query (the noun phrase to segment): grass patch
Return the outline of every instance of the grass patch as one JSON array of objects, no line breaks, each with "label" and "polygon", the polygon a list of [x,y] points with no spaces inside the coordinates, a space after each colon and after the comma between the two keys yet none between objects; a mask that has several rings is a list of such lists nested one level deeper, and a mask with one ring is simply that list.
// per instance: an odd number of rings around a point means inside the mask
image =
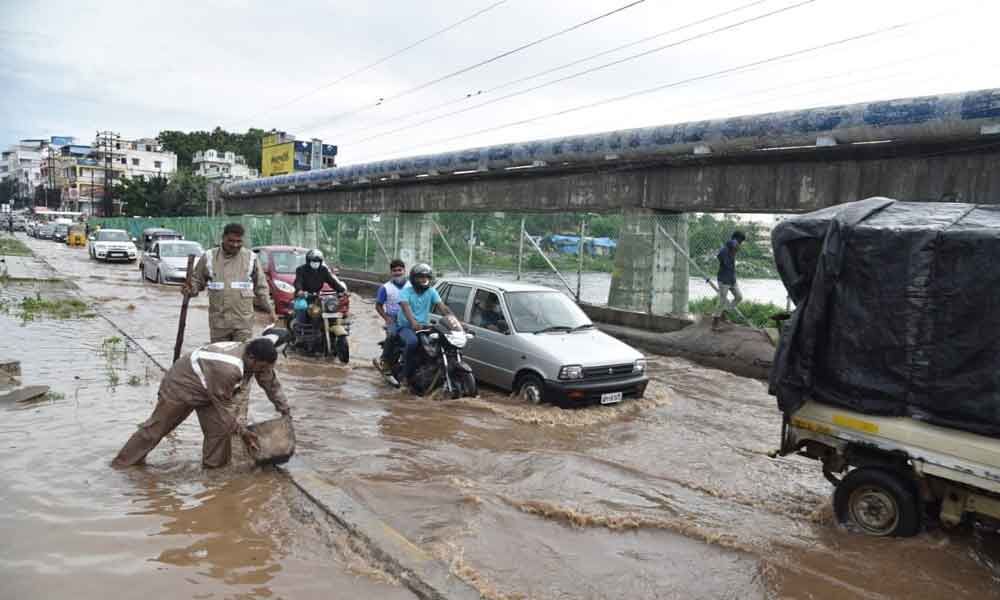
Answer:
[{"label": "grass patch", "polygon": [[[784,308],[769,302],[765,303],[745,300],[738,305],[739,310],[749,321],[751,326],[759,328],[774,327],[774,322],[769,319],[774,314],[785,312]],[[712,315],[717,311],[719,306],[717,297],[710,297],[689,302],[689,312],[693,314]],[[735,314],[729,314],[730,319],[737,322],[740,318]]]},{"label": "grass patch", "polygon": [[137,375],[133,375],[129,377],[127,383],[131,386],[138,386],[142,385],[142,378]]},{"label": "grass patch", "polygon": [[94,316],[87,304],[77,298],[63,298],[55,299],[45,298],[38,295],[34,298],[24,298],[19,305],[21,321],[31,321],[43,317],[59,319],[68,319],[92,317]]},{"label": "grass patch", "polygon": [[53,401],[57,400],[61,400],[65,398],[65,394],[57,391],[50,390],[46,395],[46,399]]},{"label": "grass patch", "polygon": [[31,256],[32,254],[31,250],[22,242],[12,237],[0,237],[0,255],[13,256]]}]

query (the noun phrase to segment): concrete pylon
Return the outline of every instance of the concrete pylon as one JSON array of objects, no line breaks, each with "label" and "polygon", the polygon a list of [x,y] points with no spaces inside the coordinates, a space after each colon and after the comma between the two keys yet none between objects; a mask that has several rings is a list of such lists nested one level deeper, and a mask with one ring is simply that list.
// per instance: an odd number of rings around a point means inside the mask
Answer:
[{"label": "concrete pylon", "polygon": [[374,228],[377,234],[377,242],[378,248],[374,255],[380,259],[384,256],[388,259],[384,265],[375,264],[372,268],[388,270],[388,260],[398,257],[404,261],[408,268],[414,264],[424,262],[433,266],[433,242],[434,230],[432,213],[406,212],[408,213],[383,214]]},{"label": "concrete pylon", "polygon": [[686,214],[659,213],[652,211],[629,211],[624,214],[622,229],[616,251],[615,263],[609,295],[609,306],[660,315],[669,314],[685,314],[688,310],[688,295],[689,271],[687,259],[677,248],[670,238],[686,251],[688,247],[688,223]]},{"label": "concrete pylon", "polygon": [[433,266],[434,262],[433,249],[433,215],[429,213],[400,213],[399,218],[399,232],[397,254],[408,266],[422,262]]}]

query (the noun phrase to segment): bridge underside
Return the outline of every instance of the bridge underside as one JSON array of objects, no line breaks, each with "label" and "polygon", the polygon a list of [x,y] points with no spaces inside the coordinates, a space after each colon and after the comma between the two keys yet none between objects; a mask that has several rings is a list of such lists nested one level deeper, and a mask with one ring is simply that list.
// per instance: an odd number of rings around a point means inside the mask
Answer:
[{"label": "bridge underside", "polygon": [[223,214],[332,213],[398,214],[393,231],[383,230],[378,237],[381,254],[403,257],[406,262],[433,262],[433,222],[426,213],[476,211],[513,213],[564,212],[622,212],[627,216],[620,236],[609,298],[610,306],[656,314],[675,314],[687,311],[689,265],[682,251],[687,245],[687,224],[683,218],[667,226],[657,226],[647,216],[665,212],[804,212],[876,195],[911,201],[943,201],[1000,204],[1000,140],[987,144],[978,141],[974,146],[870,144],[823,148],[773,150],[738,156],[719,156],[644,164],[611,162],[579,168],[543,166],[529,169],[442,175],[251,196],[230,196],[222,199]]},{"label": "bridge underside", "polygon": [[677,212],[803,212],[873,196],[886,196],[902,200],[971,202],[985,204],[1000,204],[1000,140],[967,146],[952,144],[932,145],[858,144],[840,147],[774,150],[739,156],[676,160],[654,164],[619,164],[612,160],[599,167],[568,169],[547,166],[531,169],[440,175],[404,180],[391,180],[252,196],[224,196],[222,210],[228,214],[429,212],[490,211],[518,212],[565,211],[614,212],[624,209],[647,209]]}]

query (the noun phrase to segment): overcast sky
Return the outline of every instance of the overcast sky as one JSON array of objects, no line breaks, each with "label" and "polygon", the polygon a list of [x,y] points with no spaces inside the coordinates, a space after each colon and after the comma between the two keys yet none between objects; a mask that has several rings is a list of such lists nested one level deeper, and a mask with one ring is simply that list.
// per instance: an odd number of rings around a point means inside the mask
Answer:
[{"label": "overcast sky", "polygon": [[[339,164],[505,142],[786,109],[1000,87],[1000,55],[996,27],[1000,20],[1000,0],[847,0],[647,0],[562,35],[415,91],[420,86],[626,5],[635,0],[384,0],[263,2],[231,0],[164,1],[0,0],[0,147],[29,136],[74,135],[89,143],[97,129],[112,129],[130,138],[156,135],[161,130],[275,128],[340,146]],[[479,15],[358,74],[344,77],[480,11]],[[871,32],[875,34],[781,60],[771,59]],[[574,74],[667,45],[673,46],[569,79]],[[658,87],[664,89],[613,102],[604,101]],[[759,62],[759,66],[718,76],[712,74]],[[568,79],[527,93],[517,93],[562,78]],[[479,104],[513,94],[517,95],[476,109]],[[647,38],[653,38],[614,52],[607,51]],[[602,56],[557,69],[600,52]],[[510,84],[548,70],[548,74]]]}]

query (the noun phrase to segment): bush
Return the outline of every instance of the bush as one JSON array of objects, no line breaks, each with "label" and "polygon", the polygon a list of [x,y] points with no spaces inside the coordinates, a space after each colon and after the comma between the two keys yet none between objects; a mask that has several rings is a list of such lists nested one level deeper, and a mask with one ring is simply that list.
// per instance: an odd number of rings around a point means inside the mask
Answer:
[{"label": "bush", "polygon": [[[772,315],[785,312],[785,309],[769,302],[765,303],[745,300],[738,305],[739,310],[747,319],[750,325],[757,328],[774,327],[775,323],[769,319]],[[689,302],[689,312],[693,314],[714,315],[718,308],[718,297],[710,297]],[[739,316],[735,314],[729,314],[730,318],[735,321],[739,321]]]}]

